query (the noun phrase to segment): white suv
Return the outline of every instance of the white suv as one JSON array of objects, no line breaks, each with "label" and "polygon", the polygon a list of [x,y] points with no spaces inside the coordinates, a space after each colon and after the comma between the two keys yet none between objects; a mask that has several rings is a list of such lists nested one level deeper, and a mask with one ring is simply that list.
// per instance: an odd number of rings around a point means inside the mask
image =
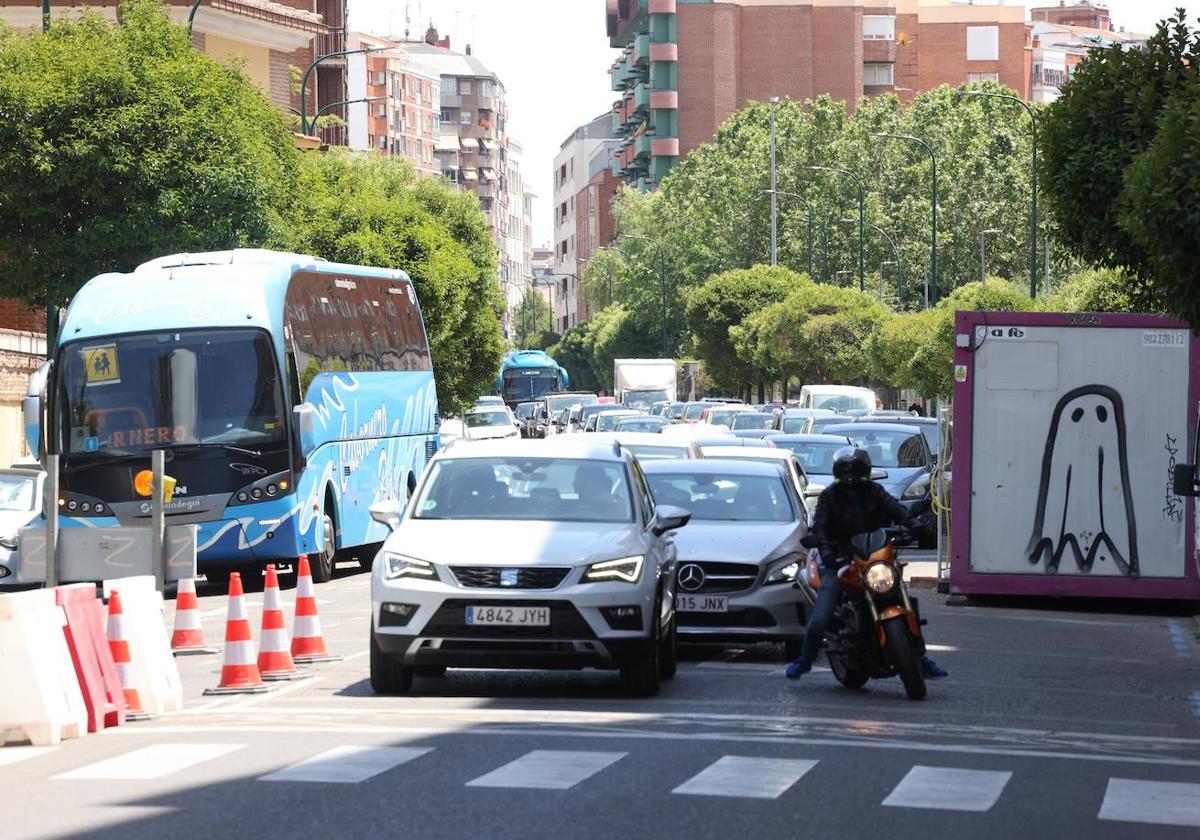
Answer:
[{"label": "white suv", "polygon": [[660,677],[671,678],[676,669],[675,556],[672,533],[691,518],[687,510],[657,505],[635,458],[617,445],[601,446],[566,438],[546,441],[497,440],[447,448],[434,457],[408,507],[402,513],[397,502],[376,503],[370,514],[393,529],[375,560],[372,577],[371,683],[377,694],[407,693],[415,675],[438,676],[449,667],[490,668],[593,667],[618,669],[627,692],[642,696],[656,694]]}]

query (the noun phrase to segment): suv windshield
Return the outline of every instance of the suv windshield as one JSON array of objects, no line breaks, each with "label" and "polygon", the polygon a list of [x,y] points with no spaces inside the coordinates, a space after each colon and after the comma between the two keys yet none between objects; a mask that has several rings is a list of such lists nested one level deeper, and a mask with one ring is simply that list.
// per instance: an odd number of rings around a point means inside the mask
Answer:
[{"label": "suv windshield", "polygon": [[412,517],[416,519],[530,520],[628,523],[633,521],[632,499],[623,463],[577,459],[521,458],[497,458],[446,459],[434,462]]},{"label": "suv windshield", "polygon": [[0,475],[0,510],[11,511],[27,511],[34,509],[35,482],[32,477],[12,475]]},{"label": "suv windshield", "polygon": [[265,331],[246,329],[172,331],[89,340],[66,345],[60,353],[58,371],[58,423],[62,452],[70,454],[141,451],[181,444],[218,444],[256,446],[286,442],[283,397],[271,341]]},{"label": "suv windshield", "polygon": [[690,474],[682,473],[676,474],[658,473],[646,476],[657,504],[674,505],[691,511],[693,520],[789,522],[795,520],[795,513],[781,477],[769,476]]},{"label": "suv windshield", "polygon": [[469,428],[474,428],[488,426],[493,426],[506,425],[510,423],[509,417],[507,413],[501,410],[496,410],[492,411],[479,411],[468,413],[464,416],[465,425]]}]

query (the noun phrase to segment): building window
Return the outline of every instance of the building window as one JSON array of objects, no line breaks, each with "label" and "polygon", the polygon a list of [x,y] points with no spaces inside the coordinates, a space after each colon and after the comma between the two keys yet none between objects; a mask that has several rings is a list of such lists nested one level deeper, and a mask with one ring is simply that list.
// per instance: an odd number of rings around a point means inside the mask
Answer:
[{"label": "building window", "polygon": [[454,123],[454,110],[450,108],[442,108],[440,112],[440,123]]},{"label": "building window", "polygon": [[967,61],[993,61],[999,59],[998,26],[967,26]]},{"label": "building window", "polygon": [[444,96],[452,96],[456,94],[457,90],[457,80],[453,77],[442,77],[440,81],[441,93]]},{"label": "building window", "polygon": [[465,110],[460,113],[459,117],[459,121],[461,125],[465,126],[469,126],[473,123],[472,116],[470,111]]},{"label": "building window", "polygon": [[999,82],[999,74],[994,72],[987,73],[969,73],[967,79],[968,84],[980,84],[986,82]]},{"label": "building window", "polygon": [[894,65],[891,63],[865,63],[863,81],[864,86],[889,86],[894,84]]},{"label": "building window", "polygon": [[894,16],[888,15],[864,15],[862,19],[863,35],[863,40],[882,40],[889,41],[894,40]]},{"label": "building window", "polygon": [[472,91],[472,85],[470,80],[464,79],[460,79],[458,85],[458,91],[459,95],[471,95]]}]

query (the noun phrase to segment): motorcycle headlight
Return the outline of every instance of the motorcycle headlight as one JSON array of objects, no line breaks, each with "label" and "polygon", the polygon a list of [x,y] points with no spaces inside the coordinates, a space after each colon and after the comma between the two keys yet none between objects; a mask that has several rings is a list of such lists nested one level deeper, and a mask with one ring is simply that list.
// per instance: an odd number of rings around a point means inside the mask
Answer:
[{"label": "motorcycle headlight", "polygon": [[766,585],[790,583],[796,580],[801,568],[801,558],[796,555],[789,555],[768,565],[765,580]]},{"label": "motorcycle headlight", "polygon": [[928,476],[923,476],[909,485],[902,495],[902,500],[918,500],[924,498],[929,495],[930,489],[930,480]]},{"label": "motorcycle headlight", "polygon": [[426,561],[389,552],[384,554],[383,574],[385,579],[397,579],[407,577],[422,579],[432,579],[436,577],[436,573],[432,564]]},{"label": "motorcycle headlight", "polygon": [[590,565],[583,576],[583,582],[610,582],[614,581],[634,583],[639,579],[644,560],[644,556],[633,556],[600,562]]},{"label": "motorcycle headlight", "polygon": [[865,580],[868,587],[877,594],[886,594],[896,587],[899,579],[893,565],[879,562],[868,566],[865,573]]}]

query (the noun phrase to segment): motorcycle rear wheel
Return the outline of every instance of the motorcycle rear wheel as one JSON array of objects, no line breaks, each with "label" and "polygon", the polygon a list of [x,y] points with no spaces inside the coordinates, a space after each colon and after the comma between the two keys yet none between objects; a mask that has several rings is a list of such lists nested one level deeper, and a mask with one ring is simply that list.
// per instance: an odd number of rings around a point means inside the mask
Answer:
[{"label": "motorcycle rear wheel", "polygon": [[860,689],[865,685],[869,678],[868,674],[850,667],[842,657],[838,656],[828,657],[831,670],[840,684],[847,688],[854,689]]},{"label": "motorcycle rear wheel", "polygon": [[901,615],[888,619],[884,623],[888,656],[899,675],[909,698],[913,700],[923,700],[927,692],[919,658],[905,616]]}]

